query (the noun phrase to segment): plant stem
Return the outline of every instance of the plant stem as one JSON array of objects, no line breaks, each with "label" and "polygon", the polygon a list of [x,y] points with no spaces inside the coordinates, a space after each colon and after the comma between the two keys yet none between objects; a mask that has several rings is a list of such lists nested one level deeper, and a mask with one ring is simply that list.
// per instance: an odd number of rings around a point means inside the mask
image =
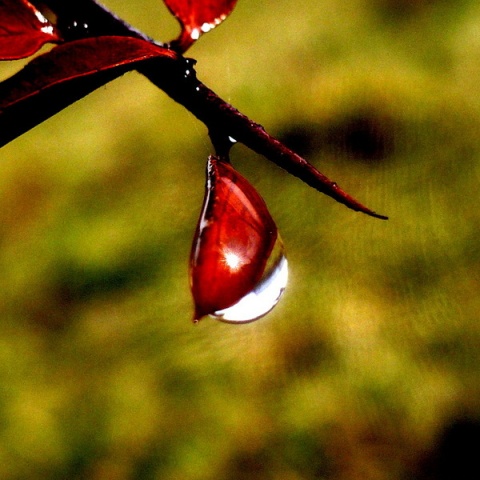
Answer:
[{"label": "plant stem", "polygon": [[[154,62],[140,66],[137,70],[174,100],[183,106],[206,125],[212,137],[223,135],[232,137],[257,153],[262,155],[315,189],[352,209],[380,219],[388,218],[376,213],[353,198],[304,159],[267,133],[263,127],[251,120],[221,98],[197,79],[193,68],[195,61],[181,57],[178,64],[166,71],[164,64],[160,70]],[[132,36],[165,46],[154,41],[141,32],[131,26],[94,0],[43,0],[54,11],[64,24],[75,22],[85,24],[89,27],[82,35],[87,36],[109,35]],[[63,34],[68,37],[68,29]]]}]

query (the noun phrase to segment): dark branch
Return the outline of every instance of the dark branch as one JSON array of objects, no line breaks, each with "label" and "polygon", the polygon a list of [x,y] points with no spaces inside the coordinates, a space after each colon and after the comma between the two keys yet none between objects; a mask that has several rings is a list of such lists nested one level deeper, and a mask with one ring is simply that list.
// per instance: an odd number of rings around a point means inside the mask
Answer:
[{"label": "dark branch", "polygon": [[[330,180],[304,159],[267,133],[262,126],[254,122],[216,95],[213,91],[197,80],[193,67],[195,61],[181,58],[170,70],[155,68],[155,62],[140,66],[138,70],[173,99],[182,105],[207,126],[212,136],[230,136],[254,151],[260,154],[317,190],[352,209],[380,219],[388,218],[370,210],[345,192],[334,182]],[[69,36],[90,36],[111,35],[132,36],[152,42],[154,41],[113,14],[94,0],[43,0],[62,21],[58,26],[68,41]],[[72,29],[72,25],[85,25],[84,31]]]}]

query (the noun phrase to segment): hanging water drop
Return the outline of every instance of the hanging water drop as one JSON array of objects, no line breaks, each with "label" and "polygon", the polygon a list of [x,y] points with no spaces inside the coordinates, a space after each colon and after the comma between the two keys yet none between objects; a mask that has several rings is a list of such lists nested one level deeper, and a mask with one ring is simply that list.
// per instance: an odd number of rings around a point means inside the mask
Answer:
[{"label": "hanging water drop", "polygon": [[207,166],[207,179],[204,203],[193,243],[190,261],[190,281],[195,304],[195,322],[207,314],[221,321],[236,323],[243,323],[255,320],[269,312],[277,303],[286,286],[288,275],[288,268],[281,240],[274,222],[263,200],[253,187],[228,163],[215,157],[210,157]]},{"label": "hanging water drop", "polygon": [[278,239],[280,246],[277,257],[270,267],[265,271],[264,275],[256,287],[232,306],[224,309],[216,311],[209,315],[219,320],[228,323],[247,323],[262,317],[275,307],[287,285],[288,277],[288,264],[283,252],[280,239]]}]

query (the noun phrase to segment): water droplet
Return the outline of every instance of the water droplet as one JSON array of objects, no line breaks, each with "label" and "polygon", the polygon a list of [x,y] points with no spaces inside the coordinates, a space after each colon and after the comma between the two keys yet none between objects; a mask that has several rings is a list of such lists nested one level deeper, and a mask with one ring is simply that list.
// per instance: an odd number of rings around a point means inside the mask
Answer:
[{"label": "water droplet", "polygon": [[62,22],[60,22],[59,28],[64,31],[67,39],[70,40],[74,40],[87,37],[90,33],[90,29],[89,24],[83,21],[74,19],[68,22],[62,26]]},{"label": "water droplet", "polygon": [[35,9],[34,13],[38,21],[43,25],[40,30],[48,35],[54,35],[54,28],[52,24],[49,21],[40,11],[36,10]]},{"label": "water droplet", "polygon": [[184,64],[183,75],[184,79],[195,79],[196,77],[196,73],[194,67],[197,62],[195,59],[189,58],[185,58],[184,60]]},{"label": "water droplet", "polygon": [[208,23],[206,22],[202,24],[200,28],[203,33],[207,33],[208,32],[216,26],[215,23]]},{"label": "water droplet", "polygon": [[195,41],[198,40],[201,34],[201,30],[198,28],[193,28],[190,33],[190,35],[191,39]]},{"label": "water droplet", "polygon": [[266,314],[276,305],[286,285],[288,273],[282,243],[275,224],[263,200],[253,187],[227,161],[214,157],[210,157],[207,166],[207,178],[204,204],[193,243],[190,262],[190,272],[191,288],[195,303],[195,320],[207,315],[226,322],[241,323],[252,321]]},{"label": "water droplet", "polygon": [[[278,256],[272,263],[271,267],[266,270],[262,278],[257,286],[235,304],[225,309],[217,311],[209,315],[214,318],[227,323],[245,323],[257,320],[272,310],[278,302],[286,287],[288,279],[288,262],[284,255],[282,245],[278,250]],[[280,236],[277,240],[281,245]]]}]

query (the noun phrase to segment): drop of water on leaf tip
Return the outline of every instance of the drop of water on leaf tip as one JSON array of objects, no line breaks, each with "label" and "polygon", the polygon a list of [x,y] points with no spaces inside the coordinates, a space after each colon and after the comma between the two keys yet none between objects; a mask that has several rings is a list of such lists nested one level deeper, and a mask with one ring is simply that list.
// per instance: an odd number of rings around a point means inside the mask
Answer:
[{"label": "drop of water on leaf tip", "polygon": [[275,224],[262,198],[243,176],[239,174],[229,163],[216,157],[210,157],[207,166],[207,177],[204,202],[193,243],[190,260],[190,282],[195,304],[195,322],[207,315],[224,322],[233,323],[246,323],[258,319],[270,311],[278,302],[286,286],[288,275],[288,265],[284,253],[283,245]]}]

